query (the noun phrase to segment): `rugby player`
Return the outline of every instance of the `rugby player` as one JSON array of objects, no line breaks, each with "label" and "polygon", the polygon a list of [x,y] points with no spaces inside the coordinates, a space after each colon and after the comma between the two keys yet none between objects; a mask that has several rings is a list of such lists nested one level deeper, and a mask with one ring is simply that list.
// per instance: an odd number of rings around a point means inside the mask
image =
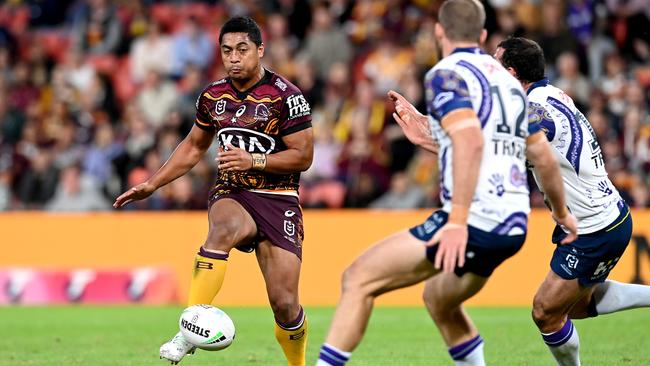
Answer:
[{"label": "rugby player", "polygon": [[[236,17],[226,21],[220,32],[219,39],[222,61],[229,76],[211,84],[202,91],[196,103],[196,122],[189,134],[179,145],[164,165],[147,181],[128,190],[116,199],[114,207],[118,208],[132,201],[146,198],[159,188],[188,172],[203,156],[216,136],[220,144],[218,159],[218,178],[209,198],[209,232],[196,257],[191,282],[188,304],[210,304],[222,285],[230,251],[234,248],[249,252],[254,250],[265,281],[270,304],[275,317],[275,335],[290,365],[304,365],[307,336],[307,323],[304,311],[299,303],[298,288],[301,263],[303,232],[302,214],[297,195],[300,173],[311,165],[313,154],[313,139],[309,105],[298,88],[279,75],[262,67],[260,60],[265,53],[258,25],[250,17]],[[160,347],[160,357],[177,364],[188,352],[193,352],[195,348],[178,333],[171,340]]]},{"label": "rugby player", "polygon": [[363,253],[343,274],[342,295],[328,334],[319,354],[318,366],[342,366],[362,339],[376,296],[426,280],[425,295],[427,306],[449,349],[450,355],[457,365],[484,365],[483,340],[462,307],[462,303],[482,288],[496,267],[519,250],[524,243],[530,207],[525,165],[527,158],[535,163],[556,220],[573,233],[563,240],[570,241],[575,237],[576,221],[566,208],[563,187],[556,160],[538,125],[529,126],[526,116],[527,102],[521,85],[492,57],[481,52],[478,45],[485,40],[485,10],[477,0],[448,0],[441,6],[435,32],[444,57],[425,77],[426,101],[431,123],[400,95],[394,92],[388,93],[396,107],[395,118],[411,141],[431,151],[438,151],[441,180],[440,185],[443,208],[433,213],[424,223],[386,238]]},{"label": "rugby player", "polygon": [[[550,84],[544,73],[545,62],[543,52],[537,43],[528,39],[518,37],[506,39],[498,45],[495,56],[509,72],[519,80],[529,99],[529,115],[532,123],[538,124],[553,148],[554,155],[559,162],[569,209],[578,219],[578,239],[569,244],[557,246],[550,262],[550,270],[534,297],[532,316],[558,365],[567,366],[580,365],[578,332],[570,320],[597,316],[633,308],[650,306],[650,287],[607,280],[609,273],[616,265],[627,247],[632,235],[632,217],[628,206],[610,180],[605,169],[603,154],[591,125],[567,94]],[[567,234],[561,227],[556,227],[550,240],[557,245]],[[534,177],[539,182],[539,175],[533,170]]]}]

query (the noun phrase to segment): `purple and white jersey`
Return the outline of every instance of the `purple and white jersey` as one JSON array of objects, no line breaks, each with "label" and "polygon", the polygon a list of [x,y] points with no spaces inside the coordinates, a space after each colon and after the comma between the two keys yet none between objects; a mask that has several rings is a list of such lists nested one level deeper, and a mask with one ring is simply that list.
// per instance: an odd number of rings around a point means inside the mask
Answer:
[{"label": "purple and white jersey", "polygon": [[[545,133],[559,162],[562,176],[565,186],[567,205],[578,220],[578,234],[593,233],[606,227],[614,221],[620,214],[617,204],[622,198],[610,180],[604,166],[603,155],[594,131],[584,115],[576,108],[572,99],[560,89],[549,84],[546,78],[531,85],[528,91],[530,115]],[[537,175],[533,172],[535,179],[539,182]]]},{"label": "purple and white jersey", "polygon": [[444,211],[450,212],[453,194],[453,151],[451,137],[441,128],[440,121],[451,111],[461,108],[472,108],[480,119],[484,141],[484,147],[477,188],[470,208],[469,225],[484,231],[505,235],[519,235],[526,232],[528,215],[530,210],[526,170],[526,139],[529,133],[539,131],[529,131],[527,112],[527,101],[520,83],[505,70],[495,59],[476,48],[458,48],[429,71],[425,78],[426,99],[431,130],[440,147],[439,156],[441,199]]}]

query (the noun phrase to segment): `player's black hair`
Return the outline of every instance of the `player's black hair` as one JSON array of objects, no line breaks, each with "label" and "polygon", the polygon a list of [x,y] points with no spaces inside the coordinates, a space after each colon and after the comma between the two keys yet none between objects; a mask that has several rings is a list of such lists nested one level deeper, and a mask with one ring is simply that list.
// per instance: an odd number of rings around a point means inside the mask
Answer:
[{"label": "player's black hair", "polygon": [[219,43],[221,43],[224,34],[229,33],[247,33],[250,40],[258,46],[260,46],[262,43],[261,31],[257,23],[251,18],[247,16],[238,16],[230,19],[223,25],[220,31],[219,39]]},{"label": "player's black hair", "polygon": [[504,50],[500,60],[505,68],[512,67],[515,71],[519,80],[526,82],[535,82],[544,78],[545,62],[543,51],[539,45],[535,41],[521,37],[509,37],[498,44],[498,48],[502,48]]}]

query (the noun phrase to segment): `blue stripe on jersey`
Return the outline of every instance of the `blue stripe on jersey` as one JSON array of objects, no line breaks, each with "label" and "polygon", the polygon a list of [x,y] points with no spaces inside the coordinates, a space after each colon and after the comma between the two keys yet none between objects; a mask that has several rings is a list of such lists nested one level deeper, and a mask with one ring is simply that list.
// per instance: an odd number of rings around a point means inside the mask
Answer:
[{"label": "blue stripe on jersey", "polygon": [[527,221],[528,217],[526,213],[520,212],[515,212],[509,216],[501,223],[490,232],[500,235],[507,235],[512,229],[517,227],[521,229],[525,232],[527,231]]},{"label": "blue stripe on jersey", "polygon": [[478,112],[478,116],[481,122],[483,128],[487,122],[492,109],[492,98],[490,92],[490,88],[489,83],[487,79],[479,69],[470,63],[464,60],[457,62],[457,66],[458,65],[467,69],[479,80],[481,86],[482,92],[481,104]]},{"label": "blue stripe on jersey", "polygon": [[441,154],[440,181],[440,194],[442,198],[443,202],[451,199],[452,198],[448,190],[445,185],[445,180],[447,164],[447,158],[446,160],[448,149],[444,148]]},{"label": "blue stripe on jersey", "polygon": [[548,97],[547,102],[560,111],[568,119],[572,135],[571,141],[567,152],[566,157],[569,162],[573,167],[576,173],[579,174],[580,164],[580,154],[582,150],[583,140],[583,134],[579,124],[574,115],[569,108],[558,100],[552,97]]},{"label": "blue stripe on jersey", "polygon": [[544,78],[542,79],[531,84],[531,85],[527,91],[527,95],[528,95],[536,88],[540,87],[544,87],[548,85],[549,83],[549,82],[548,78]]},{"label": "blue stripe on jersey", "polygon": [[555,128],[555,124],[547,110],[541,104],[529,101],[528,111],[529,129],[529,134],[531,135],[536,132],[540,130],[544,131],[547,137],[548,141],[552,141],[555,135],[556,130]]}]

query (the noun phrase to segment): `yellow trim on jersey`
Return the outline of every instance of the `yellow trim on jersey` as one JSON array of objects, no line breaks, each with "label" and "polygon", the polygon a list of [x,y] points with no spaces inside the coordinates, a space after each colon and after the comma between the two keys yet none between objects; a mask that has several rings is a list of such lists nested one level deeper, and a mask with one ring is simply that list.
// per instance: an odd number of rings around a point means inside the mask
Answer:
[{"label": "yellow trim on jersey", "polygon": [[208,99],[215,101],[217,101],[224,98],[227,99],[229,99],[236,102],[240,102],[242,101],[234,97],[229,94],[225,93],[216,98],[211,95],[207,92],[206,92],[202,95]]},{"label": "yellow trim on jersey", "polygon": [[607,229],[606,228],[606,232],[610,232],[611,231],[622,224],[628,217],[630,214],[630,210],[629,207],[627,213],[623,219],[622,219],[617,223],[613,226]]},{"label": "yellow trim on jersey", "polygon": [[250,100],[257,103],[265,103],[263,102],[270,103],[274,103],[282,99],[281,97],[271,100],[269,97],[265,97],[259,100],[249,95],[244,99],[246,100]]}]

